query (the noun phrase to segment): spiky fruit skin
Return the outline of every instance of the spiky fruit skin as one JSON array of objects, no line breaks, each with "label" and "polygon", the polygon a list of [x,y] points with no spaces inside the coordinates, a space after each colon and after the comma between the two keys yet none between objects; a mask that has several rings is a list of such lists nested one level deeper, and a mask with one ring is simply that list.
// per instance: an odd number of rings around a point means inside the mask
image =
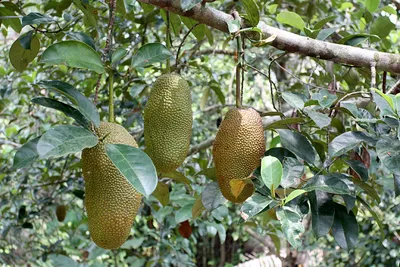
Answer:
[{"label": "spiky fruit skin", "polygon": [[63,222],[66,216],[67,208],[65,205],[58,205],[56,208],[56,215],[59,222]]},{"label": "spiky fruit skin", "polygon": [[133,187],[120,172],[108,157],[105,150],[106,144],[124,144],[137,147],[137,144],[133,137],[121,126],[115,123],[101,122],[100,126],[96,129],[96,133],[99,138],[99,142],[95,147],[84,149],[82,153],[82,167],[85,184],[85,204],[88,217],[88,225],[90,234],[94,242],[100,247],[107,249],[115,249],[120,247],[126,240],[130,233],[134,218],[139,208],[142,196]]},{"label": "spiky fruit skin", "polygon": [[156,168],[158,173],[166,173],[174,170],[182,164],[186,157],[189,149],[192,130],[192,122],[191,93],[188,84],[183,78],[176,74],[165,74],[159,77],[154,84],[144,111],[144,135],[146,147],[146,152],[151,158]]},{"label": "spiky fruit skin", "polygon": [[215,164],[217,180],[223,196],[230,201],[236,203],[242,203],[254,193],[254,186],[251,182],[245,185],[243,191],[237,197],[232,193],[232,189],[230,183],[232,179],[243,179],[249,176],[261,163],[261,159],[265,151],[265,143],[264,132],[262,124],[262,120],[258,113],[253,109],[249,108],[244,109],[232,108],[226,114],[224,119],[221,124],[213,146],[213,156]]}]

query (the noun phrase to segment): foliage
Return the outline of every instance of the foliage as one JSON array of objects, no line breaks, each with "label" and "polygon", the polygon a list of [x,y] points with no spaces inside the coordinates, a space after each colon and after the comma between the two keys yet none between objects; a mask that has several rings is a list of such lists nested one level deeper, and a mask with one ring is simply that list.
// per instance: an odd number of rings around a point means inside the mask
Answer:
[{"label": "foliage", "polygon": [[[268,236],[274,245],[268,252],[280,255],[281,239],[288,241],[294,251],[324,251],[323,265],[336,266],[349,264],[394,266],[399,264],[399,230],[400,95],[385,94],[388,85],[396,83],[396,76],[377,71],[376,77],[368,70],[286,53],[268,45],[272,39],[252,39],[244,42],[243,105],[258,109],[265,120],[281,117],[266,126],[267,150],[260,166],[252,175],[257,192],[242,205],[227,204],[216,183],[210,149],[202,149],[190,155],[177,171],[146,182],[134,168],[127,170],[139,175],[129,181],[146,195],[127,242],[117,251],[107,251],[97,247],[90,239],[84,207],[84,187],[79,152],[98,143],[91,129],[111,116],[134,135],[141,149],[145,151],[142,113],[154,80],[169,68],[179,72],[188,82],[192,91],[193,127],[191,145],[195,146],[215,135],[226,108],[234,105],[234,89],[236,33],[259,33],[258,21],[315,39],[399,54],[396,5],[377,0],[355,1],[227,1],[204,4],[229,13],[234,7],[247,20],[249,28],[242,29],[235,19],[228,26],[231,34],[224,34],[188,18],[164,11],[139,1],[117,0],[111,42],[108,37],[109,1],[43,0],[32,3],[5,1],[0,3],[1,42],[0,133],[0,218],[0,262],[4,265],[46,264],[60,266],[104,266],[114,264],[129,266],[181,266],[235,264],[245,261],[249,253],[258,254],[255,250],[245,251],[255,232],[262,238]],[[126,161],[143,159],[149,168],[154,168],[142,151],[128,151],[123,147],[110,146],[109,153]],[[60,204],[69,207],[64,222],[57,221],[56,209]],[[201,1],[182,1],[182,8],[188,10]],[[170,23],[171,43],[166,41],[166,21]]]}]

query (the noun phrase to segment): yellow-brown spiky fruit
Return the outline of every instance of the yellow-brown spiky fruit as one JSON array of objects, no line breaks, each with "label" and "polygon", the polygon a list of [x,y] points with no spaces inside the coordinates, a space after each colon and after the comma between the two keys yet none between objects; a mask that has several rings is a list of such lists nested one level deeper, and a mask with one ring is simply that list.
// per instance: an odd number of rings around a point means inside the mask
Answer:
[{"label": "yellow-brown spiky fruit", "polygon": [[260,115],[254,109],[248,108],[232,108],[227,113],[219,128],[213,147],[213,154],[215,165],[217,178],[221,191],[225,198],[234,203],[242,203],[254,193],[254,186],[252,182],[247,179],[256,168],[260,166],[262,157],[265,151],[265,143],[264,132]]},{"label": "yellow-brown spiky fruit", "polygon": [[137,147],[137,143],[124,127],[114,123],[101,122],[100,127],[96,129],[96,133],[99,138],[99,143],[94,147],[84,149],[82,153],[82,167],[85,184],[85,202],[88,218],[88,225],[90,234],[94,242],[100,247],[107,249],[115,249],[120,247],[126,240],[130,233],[134,218],[139,208],[142,196],[133,187],[120,172],[108,157],[105,150],[106,144],[124,144]]},{"label": "yellow-brown spiky fruit", "polygon": [[189,148],[192,129],[191,93],[187,82],[177,74],[172,73],[166,74],[159,77],[154,84],[144,111],[144,135],[146,147],[146,152],[152,160],[156,168],[158,173],[165,173],[173,171],[182,164],[186,157]]}]

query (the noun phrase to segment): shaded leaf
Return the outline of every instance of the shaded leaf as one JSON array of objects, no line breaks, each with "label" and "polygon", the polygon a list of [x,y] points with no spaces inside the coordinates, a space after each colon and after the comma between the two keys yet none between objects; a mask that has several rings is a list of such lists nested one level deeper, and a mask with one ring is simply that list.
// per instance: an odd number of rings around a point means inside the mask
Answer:
[{"label": "shaded leaf", "polygon": [[345,162],[351,167],[351,169],[354,171],[360,176],[363,181],[367,181],[369,177],[368,170],[364,164],[362,162],[354,160],[349,160]]},{"label": "shaded leaf", "polygon": [[131,65],[134,68],[145,67],[152,64],[165,61],[166,60],[172,56],[171,52],[169,51],[167,47],[166,47],[160,43],[148,43],[139,48],[137,52],[133,55]]},{"label": "shaded leaf", "polygon": [[297,160],[296,158],[290,157],[285,157],[283,161],[283,169],[282,180],[280,184],[283,188],[287,188],[298,185],[300,183],[300,179],[304,173],[304,165]]},{"label": "shaded leaf", "polygon": [[328,193],[339,194],[349,194],[354,195],[355,186],[352,181],[348,179],[348,176],[338,173],[329,173],[325,175],[319,175],[315,176],[308,181],[302,188],[308,191],[318,190],[323,191]]},{"label": "shaded leaf", "polygon": [[111,63],[115,63],[115,62],[120,60],[129,52],[124,48],[119,48],[113,52],[112,55],[111,59]]},{"label": "shaded leaf", "polygon": [[136,190],[148,198],[153,192],[156,189],[158,180],[156,171],[155,167],[153,163],[148,155],[138,148],[133,147],[129,145],[119,144],[106,144],[106,152],[108,156],[119,170]]},{"label": "shaded leaf", "polygon": [[202,202],[205,208],[209,211],[211,211],[226,203],[227,201],[223,196],[219,188],[218,184],[219,183],[213,182],[206,185],[202,193]]},{"label": "shaded leaf", "polygon": [[317,190],[308,193],[308,195],[310,202],[312,218],[312,228],[315,235],[317,239],[327,234],[331,228],[334,220],[335,208],[334,203],[331,196],[327,192]]},{"label": "shaded leaf", "polygon": [[84,127],[89,129],[90,123],[82,113],[78,110],[72,107],[71,106],[51,98],[43,97],[36,97],[31,100],[33,103],[58,110],[64,113],[65,115],[74,119],[78,122],[77,123]]},{"label": "shaded leaf", "polygon": [[95,50],[96,50],[95,44],[93,39],[89,36],[86,34],[82,32],[67,32],[66,35],[77,41],[80,41],[85,43],[91,47]]},{"label": "shaded leaf", "polygon": [[259,14],[259,9],[256,2],[253,0],[241,0],[242,3],[246,12],[246,14],[244,17],[250,22],[250,26],[255,27],[258,25],[260,19]]},{"label": "shaded leaf", "polygon": [[100,74],[104,72],[104,68],[101,60],[99,54],[90,46],[83,42],[78,41],[74,40],[70,40],[66,41],[63,41],[49,46],[43,53],[40,60],[41,63],[52,65],[64,64],[68,66],[73,67],[87,69],[92,70]]},{"label": "shaded leaf", "polygon": [[321,129],[330,125],[331,123],[331,118],[327,115],[323,113],[318,112],[311,110],[307,110],[306,112],[309,117],[314,121],[317,126]]},{"label": "shaded leaf", "polygon": [[55,20],[49,16],[36,12],[32,12],[22,18],[22,27],[27,26],[25,25],[42,24],[47,24],[55,22]]},{"label": "shaded leaf", "polygon": [[51,157],[60,157],[72,153],[76,153],[81,151],[85,148],[91,147],[95,146],[98,142],[98,138],[91,132],[81,127],[76,126],[64,125],[60,125],[50,129],[44,133],[38,142],[37,146],[37,150],[40,158],[45,159]]},{"label": "shaded leaf", "polygon": [[307,97],[304,95],[300,93],[284,92],[282,92],[282,98],[291,106],[296,109],[303,109],[306,101],[307,101]]},{"label": "shaded leaf", "polygon": [[202,212],[206,210],[202,202],[202,197],[200,194],[196,199],[196,200],[192,208],[192,218],[194,219],[199,216],[200,216]]},{"label": "shaded leaf", "polygon": [[192,211],[193,203],[192,203],[184,206],[176,212],[175,217],[176,222],[179,223],[186,221],[192,218]]},{"label": "shaded leaf", "polygon": [[278,209],[276,213],[277,216],[280,222],[281,222],[282,230],[287,240],[294,248],[298,248],[301,246],[302,242],[300,236],[305,230],[305,229],[302,223],[302,217],[293,209],[289,207],[285,206],[282,206],[284,207]]},{"label": "shaded leaf", "polygon": [[241,216],[245,221],[255,216],[264,210],[267,206],[273,202],[273,199],[267,196],[262,195],[258,193],[255,193],[249,198],[244,202],[240,210],[241,212]]},{"label": "shaded leaf", "polygon": [[155,190],[152,194],[164,207],[168,205],[170,201],[169,188],[169,187],[167,184],[160,182],[159,181]]},{"label": "shaded leaf", "polygon": [[37,144],[40,138],[40,136],[39,136],[27,142],[19,148],[14,157],[13,165],[13,169],[17,169],[29,166],[34,161],[39,158],[39,155],[37,151]]},{"label": "shaded leaf", "polygon": [[356,247],[358,240],[358,224],[356,218],[351,210],[348,214],[345,207],[336,203],[335,204],[335,212],[334,221],[332,227],[332,233],[338,245],[342,248],[349,250]]},{"label": "shaded leaf", "polygon": [[373,138],[367,135],[366,133],[358,131],[354,131],[350,132],[346,132],[338,136],[332,140],[328,147],[328,152],[331,157],[335,157],[340,156],[351,150],[360,144],[360,143],[365,142],[369,144],[370,145],[375,146],[376,142],[377,141]]},{"label": "shaded leaf", "polygon": [[[34,60],[38,53],[40,48],[40,42],[36,35],[31,38],[30,49],[31,50],[27,50],[23,48],[21,44],[20,39],[17,39],[13,44],[10,49],[9,55],[10,61],[14,68],[20,72],[24,71],[28,65],[28,64]],[[21,37],[24,38],[24,36]]]},{"label": "shaded leaf", "polygon": [[78,267],[80,266],[76,261],[69,257],[64,255],[55,254],[52,254],[48,255],[49,260],[50,259],[54,266],[63,267]]},{"label": "shaded leaf", "polygon": [[379,140],[376,145],[376,151],[379,158],[385,167],[395,174],[400,176],[400,141],[397,139],[384,137]]}]

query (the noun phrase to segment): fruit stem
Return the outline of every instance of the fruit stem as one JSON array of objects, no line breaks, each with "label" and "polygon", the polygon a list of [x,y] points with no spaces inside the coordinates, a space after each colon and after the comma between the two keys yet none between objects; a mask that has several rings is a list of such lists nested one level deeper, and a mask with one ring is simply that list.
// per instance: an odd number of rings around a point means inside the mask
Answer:
[{"label": "fruit stem", "polygon": [[[170,26],[170,15],[169,11],[166,11],[166,46],[170,51],[171,43]],[[168,74],[170,71],[170,58],[168,58],[166,62],[166,70]]]},{"label": "fruit stem", "polygon": [[237,62],[236,69],[236,106],[237,108],[241,108],[242,106],[242,102],[241,85],[241,81],[242,55],[242,44],[240,35],[236,36],[237,42],[236,64]]},{"label": "fruit stem", "polygon": [[109,122],[114,122],[114,103],[113,80],[113,74],[112,69],[109,73],[109,93]]}]

